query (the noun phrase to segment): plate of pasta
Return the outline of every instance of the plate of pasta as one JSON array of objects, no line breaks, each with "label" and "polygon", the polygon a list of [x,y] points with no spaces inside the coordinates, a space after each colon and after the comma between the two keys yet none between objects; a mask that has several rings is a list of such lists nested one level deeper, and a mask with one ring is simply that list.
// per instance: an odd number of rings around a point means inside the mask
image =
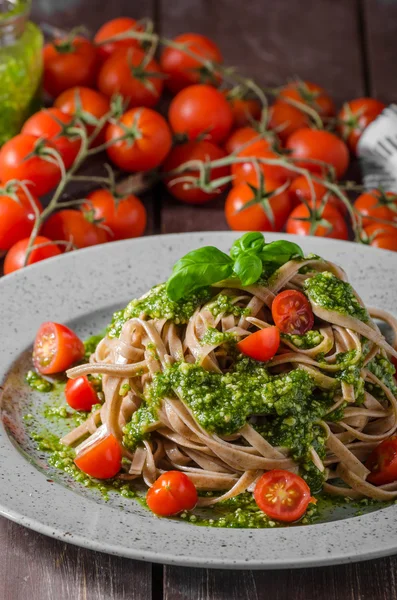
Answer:
[{"label": "plate of pasta", "polygon": [[148,237],[93,248],[48,260],[0,280],[0,322],[4,342],[0,348],[0,475],[0,510],[3,515],[43,533],[89,548],[138,559],[174,564],[229,568],[284,568],[362,560],[396,552],[397,482],[397,300],[396,266],[394,254],[347,242],[276,234],[211,232]]}]

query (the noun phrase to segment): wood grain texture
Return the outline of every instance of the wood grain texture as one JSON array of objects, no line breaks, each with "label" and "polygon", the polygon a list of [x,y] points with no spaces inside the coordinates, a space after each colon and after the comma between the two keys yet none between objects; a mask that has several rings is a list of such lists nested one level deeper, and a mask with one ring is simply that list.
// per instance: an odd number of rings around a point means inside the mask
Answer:
[{"label": "wood grain texture", "polygon": [[151,564],[121,558],[90,551],[54,540],[1,518],[0,523],[0,600],[140,600],[152,598]]}]

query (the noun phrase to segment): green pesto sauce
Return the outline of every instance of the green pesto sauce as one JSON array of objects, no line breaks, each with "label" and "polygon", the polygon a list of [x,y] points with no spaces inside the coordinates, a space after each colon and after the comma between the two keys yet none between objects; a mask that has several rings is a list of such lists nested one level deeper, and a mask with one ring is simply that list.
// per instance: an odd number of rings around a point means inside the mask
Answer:
[{"label": "green pesto sauce", "polygon": [[85,355],[84,357],[85,361],[88,361],[91,355],[95,352],[98,345],[106,335],[106,330],[102,333],[97,335],[94,335],[90,337],[84,341]]},{"label": "green pesto sauce", "polygon": [[200,342],[203,346],[204,344],[213,345],[220,345],[224,343],[232,343],[236,341],[236,337],[234,333],[230,332],[223,332],[213,327],[209,327]]},{"label": "green pesto sauce", "polygon": [[282,338],[287,339],[297,347],[297,348],[306,350],[314,348],[320,344],[321,344],[325,337],[317,330],[310,330],[302,335],[295,334],[297,335],[282,334]]},{"label": "green pesto sauce", "polygon": [[241,307],[233,303],[231,297],[225,294],[219,294],[214,300],[208,307],[212,315],[216,317],[220,314],[232,315],[236,317],[246,316],[250,316],[250,309]]},{"label": "green pesto sauce", "polygon": [[50,392],[53,388],[53,384],[42,377],[39,374],[32,370],[31,370],[26,373],[25,379],[26,383],[34,390],[46,393]]},{"label": "green pesto sauce", "polygon": [[[381,382],[388,387],[395,396],[397,396],[397,386],[395,376],[396,370],[393,364],[385,357],[379,354],[377,354],[367,365],[368,370],[372,372]],[[373,384],[369,384],[373,390],[375,387],[377,391],[376,393],[377,397],[383,397],[384,393],[380,386]]]},{"label": "green pesto sauce", "polygon": [[197,307],[209,300],[212,296],[208,287],[200,290],[188,298],[174,302],[168,297],[165,284],[161,284],[152,288],[143,298],[132,300],[124,310],[117,311],[114,315],[111,323],[107,329],[108,336],[112,338],[119,337],[123,324],[131,318],[145,316],[151,318],[165,318],[172,321],[177,324],[186,324],[195,311]]},{"label": "green pesto sauce", "polygon": [[356,318],[364,322],[369,321],[369,316],[366,309],[360,305],[354,294],[353,289],[350,284],[339,279],[329,272],[323,272],[315,275],[305,281],[304,287],[311,301],[315,304],[327,310],[331,310],[336,312]]}]

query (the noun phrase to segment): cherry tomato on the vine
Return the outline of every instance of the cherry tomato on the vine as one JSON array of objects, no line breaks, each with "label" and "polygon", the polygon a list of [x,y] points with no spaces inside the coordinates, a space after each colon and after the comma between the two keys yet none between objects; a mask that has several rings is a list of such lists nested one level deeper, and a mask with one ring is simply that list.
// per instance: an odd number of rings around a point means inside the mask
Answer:
[{"label": "cherry tomato on the vine", "polygon": [[164,160],[171,148],[172,142],[172,135],[168,123],[159,113],[147,108],[136,108],[130,110],[123,115],[118,123],[109,124],[105,132],[107,142],[113,141],[112,145],[107,148],[107,154],[117,167],[130,172],[139,171],[147,171],[158,167]]},{"label": "cherry tomato on the vine", "polygon": [[274,357],[280,345],[280,333],[278,328],[274,326],[271,326],[255,332],[247,336],[237,344],[237,347],[240,352],[258,361],[266,362],[267,361]]},{"label": "cherry tomato on the vine", "polygon": [[297,173],[283,165],[261,163],[255,164],[255,161],[249,159],[259,159],[280,160],[282,157],[269,149],[269,142],[265,139],[254,143],[237,153],[238,158],[247,157],[248,162],[240,162],[232,164],[233,185],[238,185],[241,183],[248,183],[256,186],[259,184],[258,171],[262,173],[265,179],[269,178],[277,181],[281,184],[294,179]]},{"label": "cherry tomato on the vine", "polygon": [[[349,164],[349,152],[345,142],[329,131],[304,128],[294,132],[288,139],[286,144],[286,148],[291,151],[291,157],[300,160],[295,162],[299,166],[317,174],[328,173],[327,165],[331,165],[334,168],[337,179],[341,178],[346,171]],[[327,164],[316,164],[310,160],[320,161]]]},{"label": "cherry tomato on the vine", "polygon": [[[278,193],[276,191],[280,184],[277,181],[267,178],[264,183],[264,190],[256,190],[256,192],[248,185],[243,183],[232,188],[227,197],[225,205],[225,216],[228,224],[231,229],[241,231],[280,231],[282,228],[290,212],[290,205],[288,194],[285,190]],[[267,197],[270,212],[273,213],[274,222],[273,224],[264,207],[264,199]],[[255,204],[251,204],[254,200],[258,200]]]},{"label": "cherry tomato on the vine", "polygon": [[123,196],[113,196],[109,190],[103,189],[97,189],[88,194],[87,198],[88,202],[82,207],[84,211],[93,211],[95,220],[101,220],[103,225],[110,229],[113,235],[112,240],[128,239],[140,236],[144,233],[147,220],[147,215],[145,207],[139,198],[132,194],[128,194]]},{"label": "cherry tomato on the vine", "polygon": [[361,214],[363,227],[366,227],[372,224],[378,224],[380,228],[383,225],[375,220],[378,219],[397,224],[397,195],[393,192],[385,192],[382,190],[375,189],[361,194],[356,200],[354,205],[357,211]]},{"label": "cherry tomato on the vine", "polygon": [[380,235],[381,236],[387,236],[391,235],[397,237],[397,221],[395,225],[382,223],[373,222],[373,223],[364,227],[364,230],[368,237],[374,236],[376,233],[376,236]]},{"label": "cherry tomato on the vine", "polygon": [[393,251],[397,251],[397,229],[396,233],[378,234],[371,240],[370,245],[374,247],[380,248]]},{"label": "cherry tomato on the vine", "polygon": [[230,154],[241,151],[242,147],[245,149],[251,146],[251,145],[247,143],[254,140],[258,141],[265,142],[261,145],[265,150],[266,144],[269,150],[271,147],[271,141],[270,136],[268,137],[259,138],[260,133],[252,127],[246,126],[235,130],[231,134],[227,139],[224,145],[226,152]]},{"label": "cherry tomato on the vine", "polygon": [[179,92],[172,101],[169,110],[168,116],[171,127],[176,134],[186,134],[191,141],[200,136],[215,143],[219,143],[223,142],[229,133],[233,122],[233,115],[230,106],[222,92],[208,85],[200,84],[196,84],[188,87]]},{"label": "cherry tomato on the vine", "polygon": [[325,89],[318,85],[307,81],[301,81],[297,80],[287,84],[280,92],[278,98],[291,99],[300,102],[314,109],[322,117],[329,117],[335,115],[335,104]]},{"label": "cherry tomato on the vine", "polygon": [[152,107],[156,105],[160,98],[164,84],[163,75],[159,66],[155,59],[146,60],[146,56],[144,52],[138,49],[133,48],[117,50],[103,65],[100,69],[97,82],[99,91],[109,98],[120,93],[129,108],[145,106]]},{"label": "cherry tomato on the vine", "polygon": [[340,134],[346,142],[352,152],[356,153],[358,142],[364,130],[384,109],[387,105],[375,99],[365,97],[353,100],[344,104],[338,115],[338,130]]},{"label": "cherry tomato on the vine", "polygon": [[111,56],[115,51],[120,49],[137,48],[140,46],[140,42],[136,39],[132,38],[121,39],[116,41],[111,41],[111,38],[115,38],[117,36],[128,35],[128,31],[143,32],[143,27],[135,19],[128,17],[119,17],[109,21],[102,25],[95,35],[94,42],[97,46],[99,58],[102,62]]},{"label": "cherry tomato on the vine", "polygon": [[146,500],[149,507],[154,513],[160,516],[170,516],[175,515],[185,510],[192,510],[197,503],[198,497],[197,491],[193,483],[185,473],[178,471],[167,471],[158,478],[147,493]]},{"label": "cherry tomato on the vine", "polygon": [[80,210],[64,209],[52,215],[45,223],[42,231],[44,235],[53,240],[60,240],[70,242],[77,248],[83,248],[108,242],[111,238],[110,234],[101,226],[91,222]]},{"label": "cherry tomato on the vine", "polygon": [[[303,175],[296,178],[291,184],[288,189],[288,192],[292,207],[293,208],[300,205],[305,199],[309,204],[313,205],[322,199],[327,193],[327,203],[329,203],[339,210],[343,215],[347,215],[347,208],[338,197],[330,193],[326,186],[321,183],[311,180],[313,190],[311,187],[307,178]],[[312,192],[314,190],[314,203]]]},{"label": "cherry tomato on the vine", "polygon": [[288,471],[278,469],[269,471],[263,474],[258,481],[255,488],[254,495],[255,500],[260,509],[269,517],[283,522],[291,522],[296,521],[302,517],[306,511],[309,504],[312,500],[310,489],[304,479],[297,475]]},{"label": "cherry tomato on the vine", "polygon": [[65,398],[70,407],[79,411],[90,411],[93,405],[98,404],[98,397],[93,386],[85,375],[84,375],[74,379],[69,379],[65,388]]},{"label": "cherry tomato on the vine", "polygon": [[56,149],[53,143],[49,140],[42,140],[36,136],[28,134],[19,134],[4,144],[0,152],[0,179],[4,184],[11,180],[18,180],[30,182],[29,186],[35,195],[41,196],[51,191],[59,182],[61,178],[61,171],[58,165],[45,159],[42,153],[47,148]]},{"label": "cherry tomato on the vine", "polygon": [[310,119],[308,115],[297,108],[281,100],[277,100],[270,108],[269,113],[269,127],[275,131],[282,142],[285,143],[290,135],[301,128],[309,127],[310,123]]},{"label": "cherry tomato on the vine", "polygon": [[33,362],[36,369],[43,374],[53,374],[63,372],[69,368],[84,357],[84,344],[76,334],[70,329],[64,325],[52,322],[46,322],[41,325],[35,339],[33,351]]},{"label": "cherry tomato on the vine", "polygon": [[[85,126],[88,137],[93,133],[98,122],[101,119],[109,112],[110,108],[109,99],[99,92],[82,86],[69,89],[63,92],[55,101],[54,106],[64,112],[73,116],[81,122]],[[104,129],[102,129],[95,138],[95,143],[101,143]]]},{"label": "cherry tomato on the vine", "polygon": [[311,224],[308,220],[311,216],[308,207],[302,204],[294,209],[290,214],[287,221],[286,229],[287,233],[302,235],[311,235],[330,238],[348,240],[348,229],[344,218],[338,210],[329,204],[325,205],[324,209],[321,215],[316,215],[316,228],[311,233]]},{"label": "cherry tomato on the vine", "polygon": [[372,452],[364,465],[371,471],[366,480],[374,485],[384,485],[390,483],[392,483],[397,480],[397,436],[393,436],[382,441]]},{"label": "cherry tomato on the vine", "polygon": [[81,137],[77,134],[70,134],[70,127],[79,127],[75,121],[74,117],[63,112],[59,108],[53,107],[54,108],[43,109],[36,113],[26,121],[22,129],[22,133],[36,136],[51,141],[60,155],[67,170],[72,165],[78,153],[81,146]]},{"label": "cherry tomato on the vine", "polygon": [[43,55],[44,63],[44,90],[54,98],[64,91],[75,86],[82,86],[93,87],[96,79],[97,67],[97,51],[94,45],[88,40],[80,36],[77,36],[71,39],[68,38],[55,40],[44,47]]},{"label": "cherry tomato on the vine", "polygon": [[[221,159],[226,156],[225,152],[220,148],[214,144],[205,140],[200,141],[193,141],[178,145],[172,149],[164,163],[162,168],[164,172],[169,172],[177,168],[184,163],[191,160],[210,161]],[[173,181],[185,176],[198,178],[199,174],[198,170],[193,169],[180,174],[168,177],[165,182],[170,193],[176,198],[184,202],[194,204],[199,204],[207,202],[218,196],[220,192],[226,188],[227,183],[214,190],[206,192],[198,187],[186,187],[186,184],[181,181],[177,181],[173,185]],[[226,166],[211,169],[210,182],[230,175],[230,168]]]},{"label": "cherry tomato on the vine", "polygon": [[225,90],[224,93],[231,107],[233,115],[233,125],[237,128],[246,126],[252,124],[253,121],[257,121],[261,118],[262,106],[259,100],[255,98],[248,97],[245,95],[234,94],[233,91]]},{"label": "cherry tomato on the vine", "polygon": [[193,57],[181,49],[169,46],[164,49],[160,58],[160,65],[162,70],[167,76],[166,85],[171,92],[175,94],[187,86],[199,83],[205,83],[216,85],[220,84],[220,78],[205,66],[205,61],[211,61],[215,63],[220,63],[224,60],[218,47],[214,42],[204,35],[193,33],[186,33],[176,37],[171,41],[175,44],[184,46],[198,58]]},{"label": "cherry tomato on the vine", "polygon": [[281,332],[291,335],[302,335],[313,328],[314,320],[314,315],[310,303],[304,294],[296,290],[285,290],[277,295],[273,301],[271,309],[273,320]]},{"label": "cherry tomato on the vine", "polygon": [[122,462],[122,454],[119,442],[113,434],[108,434],[104,437],[100,437],[94,444],[88,446],[78,453],[74,461],[77,467],[86,474],[97,479],[109,479],[114,477],[120,471]]},{"label": "cherry tomato on the vine", "polygon": [[[24,267],[27,249],[29,244],[29,238],[25,238],[15,243],[7,252],[4,263],[4,272],[6,275],[11,273]],[[27,264],[27,266],[54,256],[60,255],[61,252],[58,246],[45,236],[37,236],[34,242],[32,251],[30,252]]]},{"label": "cherry tomato on the vine", "polygon": [[[35,212],[32,206],[29,198],[23,189],[16,184],[0,188],[0,251],[5,251],[9,249],[20,240],[27,237],[31,234],[34,225],[35,217]],[[36,206],[39,212],[42,212],[42,206],[38,199],[32,194],[32,199]]]}]

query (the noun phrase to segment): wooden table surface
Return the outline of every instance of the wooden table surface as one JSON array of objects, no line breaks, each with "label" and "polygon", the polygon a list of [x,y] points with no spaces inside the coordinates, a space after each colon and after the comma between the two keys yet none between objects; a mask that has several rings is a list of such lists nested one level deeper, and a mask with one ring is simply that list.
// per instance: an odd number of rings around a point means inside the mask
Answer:
[{"label": "wooden table surface", "polygon": [[[121,15],[152,18],[161,34],[172,37],[187,30],[207,34],[219,43],[227,63],[234,65],[264,85],[278,85],[294,75],[324,85],[339,104],[348,99],[365,95],[374,95],[385,102],[397,100],[396,60],[397,56],[397,0],[248,0],[171,0],[33,0],[34,19],[67,28],[83,23],[93,30],[106,20]],[[365,563],[323,568],[280,571],[235,572],[162,566],[119,558],[93,552],[56,541],[1,518],[0,523],[0,600],[125,600],[257,600],[268,598],[275,600],[389,600],[397,598],[396,570],[397,558],[386,558]],[[164,233],[199,230],[226,230],[221,201],[199,208],[184,206],[171,199],[159,188],[145,200],[150,216],[148,233]]]}]

